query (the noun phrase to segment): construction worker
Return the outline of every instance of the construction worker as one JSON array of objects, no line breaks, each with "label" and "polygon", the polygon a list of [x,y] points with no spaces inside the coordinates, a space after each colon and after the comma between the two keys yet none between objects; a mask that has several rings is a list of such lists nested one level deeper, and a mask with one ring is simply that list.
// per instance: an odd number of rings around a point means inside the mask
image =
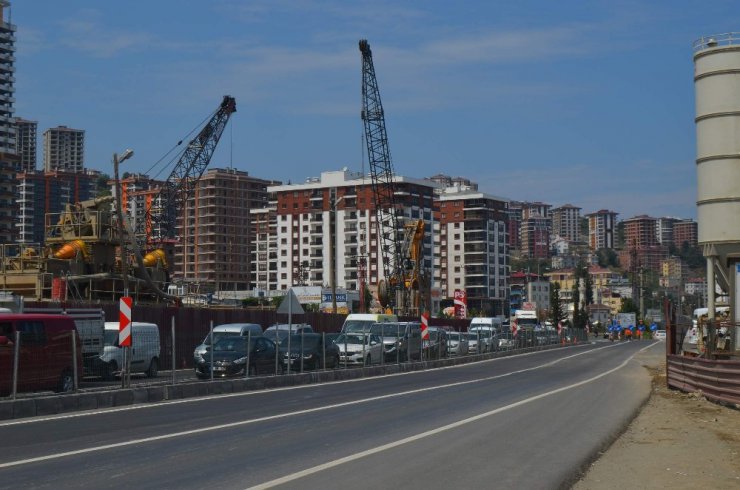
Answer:
[{"label": "construction worker", "polygon": [[632,328],[635,328],[631,325],[627,328],[625,328],[624,332],[626,340],[631,340],[632,336]]}]

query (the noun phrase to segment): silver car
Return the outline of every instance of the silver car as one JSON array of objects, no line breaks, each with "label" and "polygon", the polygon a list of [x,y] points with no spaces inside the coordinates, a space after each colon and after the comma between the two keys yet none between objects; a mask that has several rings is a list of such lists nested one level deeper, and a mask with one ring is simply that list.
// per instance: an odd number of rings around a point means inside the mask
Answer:
[{"label": "silver car", "polygon": [[380,337],[374,334],[350,333],[339,335],[334,342],[339,348],[340,365],[365,365],[380,364],[383,353],[383,344]]},{"label": "silver car", "polygon": [[467,335],[463,333],[455,332],[448,332],[448,349],[449,355],[454,356],[460,356],[468,354],[468,344]]}]

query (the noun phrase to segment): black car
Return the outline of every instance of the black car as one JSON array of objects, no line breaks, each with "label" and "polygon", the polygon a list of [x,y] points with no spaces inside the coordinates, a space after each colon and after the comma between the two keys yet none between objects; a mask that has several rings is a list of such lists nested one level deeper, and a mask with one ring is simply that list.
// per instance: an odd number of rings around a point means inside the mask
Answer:
[{"label": "black car", "polygon": [[[250,343],[249,356],[247,356],[247,339],[240,336],[226,336],[216,341],[202,357],[195,367],[196,376],[200,378],[209,378],[211,374],[211,357],[213,361],[213,378],[220,377],[245,376],[247,367],[247,360],[249,363],[249,375],[266,374],[275,374],[276,346],[272,340],[264,337],[252,337]],[[283,363],[278,364],[278,374],[283,374]],[[212,357],[210,349],[213,349]]]},{"label": "black car", "polygon": [[[324,336],[318,333],[306,333],[302,335],[294,335],[284,338],[279,346],[281,362],[287,367],[289,357],[290,359],[290,370],[297,372],[301,370],[301,351],[303,358],[303,369],[337,368],[339,364],[339,348],[333,341],[332,336],[328,335]],[[288,349],[290,343],[290,356]],[[324,342],[322,347],[322,337]],[[325,357],[325,366],[323,360]]]}]

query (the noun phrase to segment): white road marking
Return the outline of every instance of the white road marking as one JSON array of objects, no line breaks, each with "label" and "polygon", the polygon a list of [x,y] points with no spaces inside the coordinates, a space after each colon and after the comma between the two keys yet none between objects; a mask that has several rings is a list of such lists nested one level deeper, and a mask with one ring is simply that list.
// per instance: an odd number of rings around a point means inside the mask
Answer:
[{"label": "white road marking", "polygon": [[259,490],[271,488],[280,485],[332,468],[409,443],[453,429],[529,403],[549,396],[581,386],[606,376],[624,367],[638,354],[657,344],[653,343],[637,351],[619,365],[612,369],[588,379],[525,399],[490,411],[437,428],[351,455],[304,470],[248,488],[247,490]]},{"label": "white road marking", "polygon": [[[179,404],[195,403],[217,399],[237,397],[257,396],[267,393],[314,388],[318,386],[327,386],[340,384],[364,382],[391,377],[421,374],[441,370],[461,368],[475,364],[492,362],[518,358],[553,351],[551,350],[544,350],[482,360],[467,363],[428,369],[424,370],[403,372],[345,380],[331,381],[318,384],[317,383],[266,389],[255,391],[222,394],[150,403],[145,404],[85,411],[74,413],[35,417],[9,421],[0,423],[0,428],[8,426],[20,425],[82,417],[136,410],[141,410]],[[590,345],[586,343],[571,347],[580,347]],[[601,347],[588,352],[595,351],[605,347]],[[612,344],[616,346],[621,344]]]},{"label": "white road marking", "polygon": [[544,364],[506,373],[488,377],[433,386],[400,392],[387,394],[291,412],[273,415],[184,431],[98,446],[8,462],[0,464],[0,469],[27,464],[58,459],[71,456],[142,444],[157,441],[172,439],[197,434],[285,418],[338,408],[381,400],[395,398],[425,392],[483,382],[506,377],[525,372],[552,366],[562,361],[583,355],[613,346],[606,346],[560,358]]}]

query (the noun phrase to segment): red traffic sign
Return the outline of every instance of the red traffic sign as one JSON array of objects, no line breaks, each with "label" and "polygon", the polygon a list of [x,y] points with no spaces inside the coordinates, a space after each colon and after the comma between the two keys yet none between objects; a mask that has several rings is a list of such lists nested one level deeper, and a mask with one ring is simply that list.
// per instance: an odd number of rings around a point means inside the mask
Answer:
[{"label": "red traffic sign", "polygon": [[132,301],[132,297],[121,297],[120,300],[119,325],[119,346],[123,347],[127,347],[131,346],[131,323]]}]

